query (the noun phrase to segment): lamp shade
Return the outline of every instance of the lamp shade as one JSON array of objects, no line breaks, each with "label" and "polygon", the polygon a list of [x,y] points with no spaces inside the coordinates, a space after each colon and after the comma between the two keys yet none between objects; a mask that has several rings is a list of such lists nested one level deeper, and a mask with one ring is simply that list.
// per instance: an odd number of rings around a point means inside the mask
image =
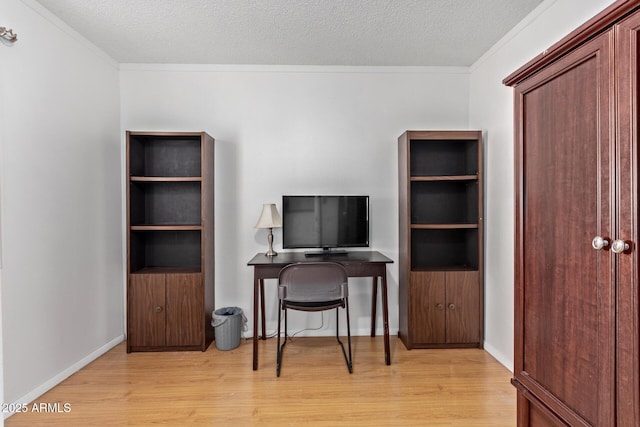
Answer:
[{"label": "lamp shade", "polygon": [[256,228],[274,228],[282,226],[282,221],[279,213],[277,209],[275,204],[264,204],[261,215],[255,227]]}]

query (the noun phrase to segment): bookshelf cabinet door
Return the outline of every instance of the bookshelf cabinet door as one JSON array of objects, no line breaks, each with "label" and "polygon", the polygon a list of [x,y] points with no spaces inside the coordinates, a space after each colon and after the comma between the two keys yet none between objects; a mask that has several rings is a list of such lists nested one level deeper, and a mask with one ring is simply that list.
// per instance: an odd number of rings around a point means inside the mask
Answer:
[{"label": "bookshelf cabinet door", "polygon": [[204,303],[204,295],[202,283],[202,275],[197,273],[187,273],[183,274],[166,274],[167,311],[166,334],[166,346],[194,346],[201,345],[203,341],[205,317],[203,313]]},{"label": "bookshelf cabinet door", "polygon": [[445,316],[446,312],[445,289],[445,272],[418,272],[411,274],[411,301],[409,309],[412,327],[411,329],[412,341],[417,344],[432,343],[444,343],[446,338],[445,331]]},{"label": "bookshelf cabinet door", "polygon": [[463,271],[459,272],[446,272],[446,339],[447,343],[470,343],[479,342],[479,323],[480,317],[479,308],[480,288],[478,275],[478,271]]},{"label": "bookshelf cabinet door", "polygon": [[165,275],[161,274],[134,274],[130,275],[129,292],[129,309],[130,315],[129,320],[131,324],[129,329],[130,333],[129,339],[131,347],[142,347],[165,346],[165,324],[166,320],[165,299]]}]

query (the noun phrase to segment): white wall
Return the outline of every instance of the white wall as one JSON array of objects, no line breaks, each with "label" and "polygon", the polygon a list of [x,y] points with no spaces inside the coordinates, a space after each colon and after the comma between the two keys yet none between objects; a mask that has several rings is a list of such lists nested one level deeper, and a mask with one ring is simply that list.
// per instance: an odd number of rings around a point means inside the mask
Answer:
[{"label": "white wall", "polygon": [[0,45],[2,138],[0,170],[3,266],[1,270],[4,380],[4,402],[27,403],[123,338],[123,273],[121,205],[121,158],[119,112],[119,71],[116,64],[45,11],[33,0],[1,0],[0,7],[1,24],[14,28],[19,40],[12,47]]},{"label": "white wall", "polygon": [[[216,140],[215,184],[216,264],[216,307],[237,306],[243,308],[252,326],[253,275],[246,263],[257,253],[267,250],[266,230],[254,230],[263,203],[276,202],[280,211],[282,194],[364,194],[370,196],[371,215],[371,249],[382,251],[397,262],[389,268],[390,331],[398,333],[398,288],[397,259],[398,237],[397,138],[406,129],[465,129],[468,122],[468,69],[450,68],[418,68],[404,69],[382,68],[199,66],[159,66],[121,65],[122,136],[126,130],[145,130],[208,131]],[[351,316],[353,333],[366,335],[369,327],[371,286],[357,286],[357,282],[370,284],[362,279],[352,279]],[[277,319],[275,288],[272,282],[267,288],[267,332],[275,331]],[[291,317],[291,329],[320,326],[320,314],[310,316],[305,313],[301,318]],[[282,250],[281,229],[274,231],[274,250]],[[307,334],[332,334],[332,329],[325,329]],[[382,321],[377,322],[382,334]]]},{"label": "white wall", "polygon": [[471,67],[470,86],[470,126],[485,130],[486,199],[485,300],[485,348],[509,368],[513,370],[514,250],[514,182],[513,117],[513,90],[501,84],[505,77],[612,3],[612,0],[548,0],[544,2]]}]

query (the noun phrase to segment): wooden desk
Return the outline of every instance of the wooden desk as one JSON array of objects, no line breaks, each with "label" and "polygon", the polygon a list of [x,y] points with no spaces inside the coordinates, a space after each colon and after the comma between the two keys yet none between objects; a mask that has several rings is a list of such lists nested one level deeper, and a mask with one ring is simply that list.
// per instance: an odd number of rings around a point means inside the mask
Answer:
[{"label": "wooden desk", "polygon": [[290,264],[302,262],[335,262],[343,265],[346,269],[349,277],[373,277],[373,287],[371,323],[371,336],[375,337],[377,290],[378,277],[381,278],[384,337],[385,361],[386,365],[390,365],[387,283],[386,274],[386,265],[394,261],[376,251],[353,251],[346,254],[324,256],[307,256],[302,252],[284,252],[272,257],[267,257],[262,252],[258,254],[247,263],[254,268],[254,293],[253,316],[253,370],[258,370],[258,305],[261,311],[262,339],[266,339],[264,288],[264,279],[277,279],[281,269]]}]

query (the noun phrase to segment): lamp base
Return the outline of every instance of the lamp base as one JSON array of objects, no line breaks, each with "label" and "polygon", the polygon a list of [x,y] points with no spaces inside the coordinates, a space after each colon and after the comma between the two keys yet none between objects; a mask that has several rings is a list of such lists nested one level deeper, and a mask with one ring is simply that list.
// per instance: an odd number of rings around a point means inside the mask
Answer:
[{"label": "lamp base", "polygon": [[269,249],[265,254],[265,256],[271,257],[273,256],[277,256],[277,251],[276,253],[273,249],[273,239],[272,228],[269,228],[268,241],[269,245]]}]

